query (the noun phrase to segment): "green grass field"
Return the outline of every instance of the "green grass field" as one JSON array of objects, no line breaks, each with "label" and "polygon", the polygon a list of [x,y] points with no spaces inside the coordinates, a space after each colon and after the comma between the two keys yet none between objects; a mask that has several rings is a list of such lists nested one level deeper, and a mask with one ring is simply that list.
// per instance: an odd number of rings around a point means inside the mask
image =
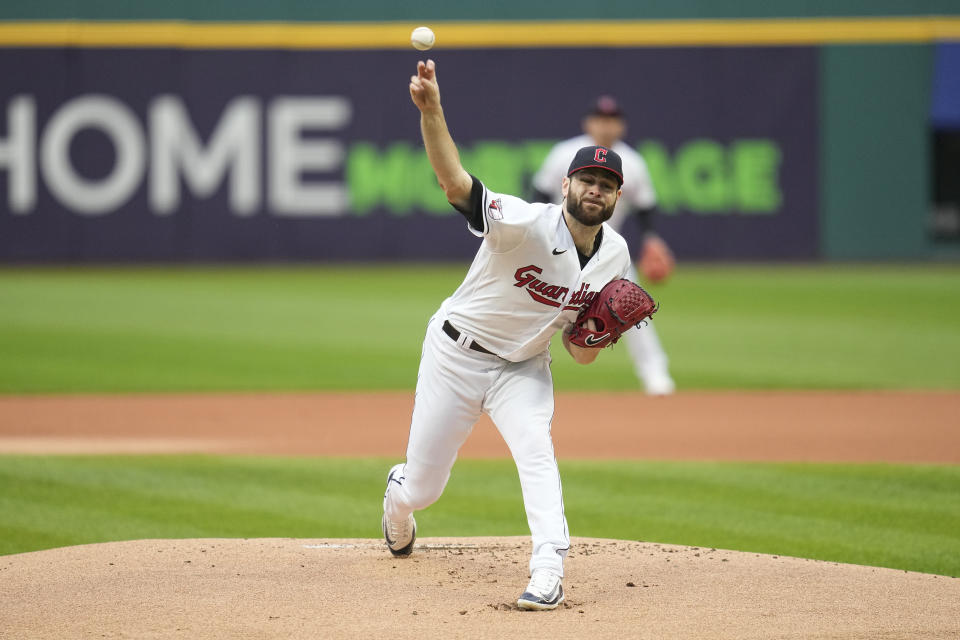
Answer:
[{"label": "green grass field", "polygon": [[[72,269],[0,269],[0,393],[348,389],[413,389],[425,323],[442,300],[461,282],[466,265],[425,267],[340,265],[327,267]],[[960,389],[960,269],[956,266],[764,266],[683,266],[668,284],[651,289],[663,306],[655,320],[680,389]],[[576,365],[560,348],[554,352],[557,389],[632,389],[637,387],[624,347],[616,346],[588,368]]]},{"label": "green grass field", "polygon": [[[466,265],[380,267],[342,265],[325,267],[2,269],[0,273],[0,390],[1,394],[242,390],[413,389],[424,324],[441,300],[459,284]],[[652,288],[663,307],[655,320],[680,389],[960,389],[960,267],[950,265],[682,266],[668,284]],[[789,555],[954,575],[960,575],[960,466],[726,464],[561,461],[568,517],[573,535],[633,539]],[[386,461],[202,456],[0,456],[0,554],[90,542],[155,537],[377,537]],[[461,460],[442,500],[417,516],[424,536],[527,534],[513,462]],[[624,348],[616,347],[588,368],[576,365],[558,349],[553,367],[559,390],[637,389]]]},{"label": "green grass field", "polygon": [[[567,517],[574,536],[654,541],[797,556],[960,576],[960,467],[924,466],[561,461]],[[200,456],[52,457],[0,456],[0,554],[108,540],[211,537],[378,537],[383,478],[392,461],[366,460]],[[511,461],[460,460],[442,499],[416,516],[422,536],[528,535],[516,471]]]}]

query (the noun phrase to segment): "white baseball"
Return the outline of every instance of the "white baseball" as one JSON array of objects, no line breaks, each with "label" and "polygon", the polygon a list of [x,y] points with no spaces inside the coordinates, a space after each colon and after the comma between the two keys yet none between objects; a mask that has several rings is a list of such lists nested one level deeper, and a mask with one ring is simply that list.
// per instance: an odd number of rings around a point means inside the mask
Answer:
[{"label": "white baseball", "polygon": [[429,27],[421,26],[413,30],[411,37],[411,43],[413,47],[421,51],[431,49],[435,42],[435,34]]}]

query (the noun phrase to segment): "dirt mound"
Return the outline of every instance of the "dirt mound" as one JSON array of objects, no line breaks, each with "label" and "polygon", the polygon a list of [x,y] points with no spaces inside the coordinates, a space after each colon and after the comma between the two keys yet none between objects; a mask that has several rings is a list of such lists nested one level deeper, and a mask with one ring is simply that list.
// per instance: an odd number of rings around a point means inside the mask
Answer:
[{"label": "dirt mound", "polygon": [[566,603],[554,612],[521,612],[514,603],[527,582],[528,537],[498,538],[421,539],[410,559],[393,559],[380,541],[356,539],[151,540],[87,545],[0,557],[0,638],[341,638],[380,637],[420,639],[437,637],[730,639],[769,638],[960,638],[960,580],[948,577],[784,557],[639,542],[576,538],[567,562]]}]

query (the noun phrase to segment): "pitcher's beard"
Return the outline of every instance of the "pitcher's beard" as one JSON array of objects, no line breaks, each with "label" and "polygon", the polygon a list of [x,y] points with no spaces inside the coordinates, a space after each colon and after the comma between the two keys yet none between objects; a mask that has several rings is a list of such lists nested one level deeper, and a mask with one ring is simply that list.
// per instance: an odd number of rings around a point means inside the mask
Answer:
[{"label": "pitcher's beard", "polygon": [[610,219],[613,213],[616,203],[607,207],[598,210],[594,209],[588,213],[584,208],[582,198],[574,202],[568,195],[565,206],[568,213],[570,213],[577,221],[586,226],[595,226]]}]

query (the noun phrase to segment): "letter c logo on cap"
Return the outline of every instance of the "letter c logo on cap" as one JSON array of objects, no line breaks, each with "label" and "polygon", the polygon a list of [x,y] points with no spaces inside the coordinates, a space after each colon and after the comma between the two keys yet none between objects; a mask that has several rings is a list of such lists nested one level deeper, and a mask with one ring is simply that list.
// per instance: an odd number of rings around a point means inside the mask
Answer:
[{"label": "letter c logo on cap", "polygon": [[607,150],[602,148],[597,148],[595,152],[595,159],[594,157],[595,162],[604,163],[606,162],[606,158]]}]

